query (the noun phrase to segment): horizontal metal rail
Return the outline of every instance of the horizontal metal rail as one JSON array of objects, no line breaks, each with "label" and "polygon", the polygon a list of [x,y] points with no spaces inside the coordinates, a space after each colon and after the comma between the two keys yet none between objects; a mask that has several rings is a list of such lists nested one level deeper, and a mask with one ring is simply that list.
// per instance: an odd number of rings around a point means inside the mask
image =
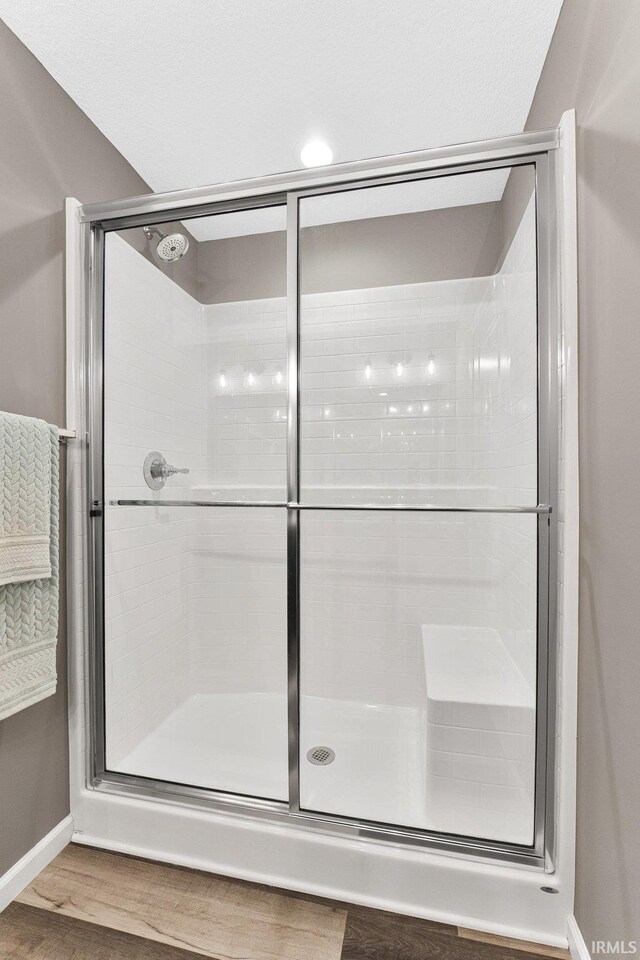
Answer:
[{"label": "horizontal metal rail", "polygon": [[380,511],[432,512],[473,513],[547,514],[551,512],[551,505],[541,504],[534,506],[493,506],[479,505],[459,506],[432,504],[315,504],[288,503],[288,507],[297,510]]},{"label": "horizontal metal rail", "polygon": [[156,507],[160,506],[177,507],[280,507],[288,507],[287,502],[265,501],[201,501],[197,500],[189,501],[171,500],[118,499],[114,500],[109,500],[108,504],[112,506],[151,506]]},{"label": "horizontal metal rail", "polygon": [[220,507],[264,507],[285,508],[293,510],[360,511],[379,511],[477,513],[540,514],[550,514],[553,510],[549,504],[540,504],[533,506],[503,506],[477,505],[461,506],[426,504],[328,504],[264,501],[186,501],[164,500],[131,500],[120,499],[107,501],[113,506]]},{"label": "horizontal metal rail", "polygon": [[252,200],[287,191],[294,191],[321,186],[353,183],[367,177],[381,177],[420,171],[437,170],[464,164],[527,156],[535,152],[545,152],[558,146],[558,129],[539,131],[531,131],[494,139],[329,165],[325,167],[298,170],[251,179],[82,205],[81,222],[103,222],[142,215],[158,218],[167,213],[173,216],[188,214],[189,210],[207,204]]}]

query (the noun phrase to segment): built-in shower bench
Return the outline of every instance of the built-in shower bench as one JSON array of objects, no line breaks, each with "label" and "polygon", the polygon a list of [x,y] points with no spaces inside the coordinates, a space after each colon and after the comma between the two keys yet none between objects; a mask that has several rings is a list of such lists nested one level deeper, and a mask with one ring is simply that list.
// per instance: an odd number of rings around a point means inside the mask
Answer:
[{"label": "built-in shower bench", "polygon": [[448,803],[504,805],[505,813],[520,815],[532,804],[535,739],[535,684],[524,676],[496,630],[486,627],[422,625],[422,634],[427,698],[426,703],[427,792],[429,797],[446,797]]}]

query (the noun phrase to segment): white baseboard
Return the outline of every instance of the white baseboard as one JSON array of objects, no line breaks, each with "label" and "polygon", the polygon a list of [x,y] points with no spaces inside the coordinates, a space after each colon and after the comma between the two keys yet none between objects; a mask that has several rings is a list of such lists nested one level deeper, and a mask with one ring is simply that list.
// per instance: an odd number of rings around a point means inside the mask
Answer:
[{"label": "white baseboard", "polygon": [[573,960],[592,960],[582,933],[575,918],[572,914],[568,920],[567,934],[570,953]]},{"label": "white baseboard", "polygon": [[73,832],[73,820],[70,814],[62,821],[0,878],[0,913],[4,910],[22,891],[64,848],[70,842]]}]

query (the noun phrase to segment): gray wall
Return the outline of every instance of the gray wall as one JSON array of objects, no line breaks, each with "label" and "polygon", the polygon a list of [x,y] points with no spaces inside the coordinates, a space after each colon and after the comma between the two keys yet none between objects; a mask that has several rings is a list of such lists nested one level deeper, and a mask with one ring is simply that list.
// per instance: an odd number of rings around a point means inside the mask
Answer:
[{"label": "gray wall", "polygon": [[[0,21],[0,171],[0,228],[3,240],[0,261],[0,409],[38,417],[65,426],[64,227],[63,202],[67,194],[88,201],[148,192],[148,187],[12,33]],[[0,723],[0,876],[69,813],[66,678],[65,586],[63,577],[58,652],[58,693]]]},{"label": "gray wall", "polygon": [[[503,222],[503,203],[490,202],[415,213],[342,222],[301,229],[301,292],[310,293],[490,275],[497,270],[518,226],[524,205],[517,218]],[[286,296],[286,231],[278,231],[203,242],[196,241],[181,222],[158,224],[165,234],[175,230],[187,234],[191,245],[185,257],[174,264],[162,263],[154,253],[158,237],[147,240],[141,227],[119,231],[119,235],[202,304]],[[533,187],[533,174],[530,167],[515,170],[509,182],[525,180],[529,196]]]},{"label": "gray wall", "polygon": [[[494,271],[502,246],[500,204],[484,203],[424,212],[335,223],[302,229],[300,244],[302,293],[308,293],[487,275]],[[205,303],[283,296],[286,292],[286,236],[285,231],[205,242],[198,245],[199,299]]]},{"label": "gray wall", "polygon": [[199,300],[204,303],[216,303],[284,296],[286,292],[286,232],[280,231],[201,242],[199,246]]},{"label": "gray wall", "polygon": [[639,0],[565,0],[527,123],[528,130],[556,125],[563,110],[576,106],[578,123],[579,323],[581,542],[578,770],[578,819],[576,917],[586,940],[640,939],[640,450],[638,375],[640,356],[640,7]]},{"label": "gray wall", "polygon": [[[181,221],[169,221],[155,225],[162,233],[167,234],[176,232],[181,233],[187,237],[190,247],[181,260],[172,263],[164,262],[157,256],[156,249],[160,239],[157,234],[153,234],[151,238],[147,238],[142,227],[130,228],[121,231],[117,231],[119,236],[142,254],[148,261],[152,263],[163,273],[169,277],[179,286],[196,299],[200,299],[199,264],[199,243],[191,234]],[[108,259],[105,265],[108,270]]]},{"label": "gray wall", "polygon": [[500,269],[514,237],[535,187],[535,175],[533,167],[529,165],[515,166],[511,169],[501,202],[502,248],[496,270]]},{"label": "gray wall", "polygon": [[301,292],[306,293],[452,279],[488,275],[493,272],[501,246],[501,225],[499,203],[482,203],[388,217],[374,218],[311,227],[300,231]]}]

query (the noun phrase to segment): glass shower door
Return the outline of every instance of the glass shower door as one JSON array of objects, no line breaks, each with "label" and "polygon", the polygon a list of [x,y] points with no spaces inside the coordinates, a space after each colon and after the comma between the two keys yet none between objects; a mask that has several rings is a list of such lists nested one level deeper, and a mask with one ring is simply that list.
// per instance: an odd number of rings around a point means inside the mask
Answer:
[{"label": "glass shower door", "polygon": [[535,179],[533,167],[525,165],[300,198],[299,203],[300,335],[300,509],[298,513],[300,584],[299,798],[301,811],[525,845],[534,844],[538,596],[538,379]]},{"label": "glass shower door", "polygon": [[551,422],[545,395],[544,309],[538,310],[538,246],[535,165],[531,157],[472,171],[296,192],[265,207],[144,225],[137,216],[99,229],[97,264],[104,248],[104,351],[103,430],[104,479],[92,477],[94,507],[104,506],[92,546],[98,581],[96,769],[111,778],[204,789],[212,799],[255,798],[272,813],[369,824],[389,832],[436,833],[540,849],[540,810],[546,758],[538,745],[546,662],[549,473],[540,423]]},{"label": "glass shower door", "polygon": [[[274,800],[287,801],[286,520],[285,214],[282,206],[109,231],[105,236],[104,336],[104,765],[107,772]],[[260,239],[260,269],[251,266],[251,248]]]}]

